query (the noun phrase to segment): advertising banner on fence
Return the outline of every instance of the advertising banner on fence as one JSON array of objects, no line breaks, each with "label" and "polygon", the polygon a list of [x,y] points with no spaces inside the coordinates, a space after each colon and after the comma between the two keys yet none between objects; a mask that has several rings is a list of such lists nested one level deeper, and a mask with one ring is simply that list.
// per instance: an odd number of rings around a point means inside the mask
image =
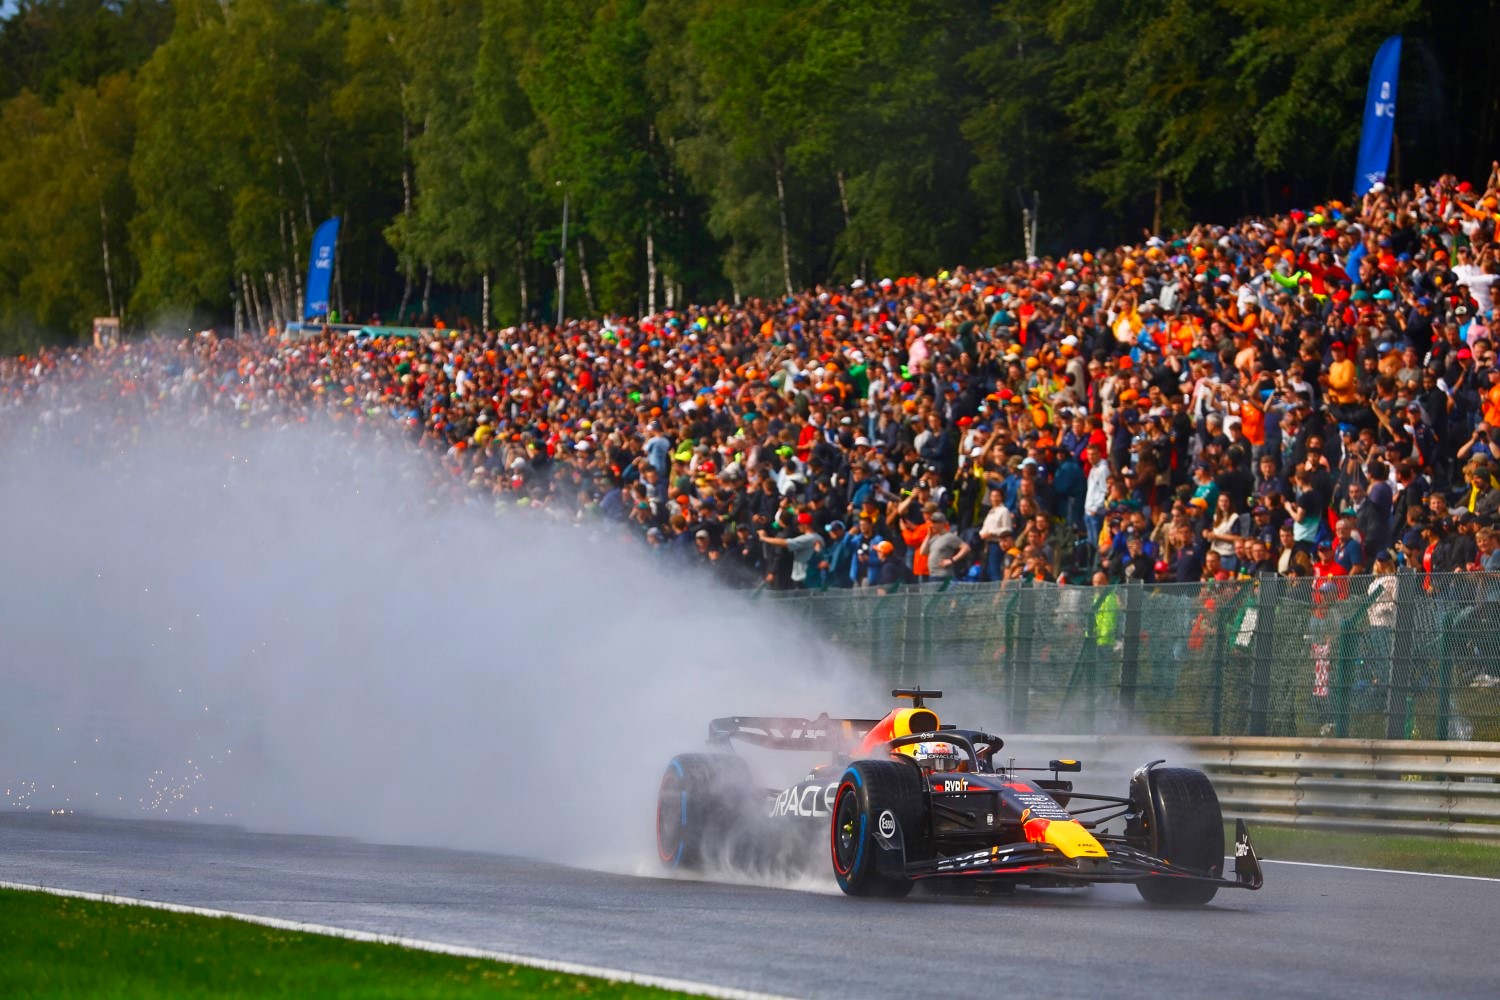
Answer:
[{"label": "advertising banner on fence", "polygon": [[313,237],[309,262],[304,313],[304,319],[329,315],[329,293],[333,269],[338,230],[340,221],[339,217],[333,217],[319,226]]},{"label": "advertising banner on fence", "polygon": [[1363,196],[1376,184],[1385,182],[1389,165],[1394,129],[1401,36],[1388,37],[1382,44],[1374,58],[1369,82],[1356,168],[1355,195]]}]

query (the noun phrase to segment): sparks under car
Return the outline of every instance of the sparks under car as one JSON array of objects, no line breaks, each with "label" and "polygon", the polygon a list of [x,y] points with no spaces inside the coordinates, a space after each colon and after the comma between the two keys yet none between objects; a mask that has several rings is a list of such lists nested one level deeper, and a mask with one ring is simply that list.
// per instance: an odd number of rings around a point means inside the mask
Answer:
[{"label": "sparks under car", "polygon": [[[1222,888],[1261,888],[1261,867],[1242,819],[1237,825],[1233,874],[1224,877],[1224,819],[1213,786],[1201,771],[1146,764],[1135,771],[1125,796],[1076,791],[1061,774],[1081,771],[1078,761],[1058,758],[1045,767],[1019,768],[994,762],[1003,739],[986,732],[943,725],[927,703],[941,692],[897,688],[892,694],[912,701],[877,720],[732,717],[711,722],[708,753],[680,754],[668,764],[660,789],[656,832],[660,859],[669,869],[698,870],[714,866],[811,870],[828,863],[844,893],[857,896],[905,896],[919,880],[952,879],[1042,887],[1114,882],[1131,883],[1152,903],[1206,903]],[[787,789],[757,788],[746,760],[734,752],[737,742],[770,749],[826,752],[830,758]],[[1124,818],[1123,833],[1105,833],[1106,822]]]}]

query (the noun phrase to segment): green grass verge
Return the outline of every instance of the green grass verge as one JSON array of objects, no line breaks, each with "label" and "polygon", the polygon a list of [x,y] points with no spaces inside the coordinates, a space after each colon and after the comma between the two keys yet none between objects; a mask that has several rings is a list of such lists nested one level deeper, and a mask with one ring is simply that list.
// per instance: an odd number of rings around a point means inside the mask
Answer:
[{"label": "green grass verge", "polygon": [[[1253,816],[1247,816],[1252,842],[1262,859],[1300,861],[1451,874],[1500,877],[1500,846],[1435,838],[1371,835],[1292,829],[1256,823]],[[1233,845],[1234,828],[1230,823],[1226,828],[1226,845]]]},{"label": "green grass verge", "polygon": [[0,890],[0,997],[265,997],[420,998],[514,997],[667,998],[683,994],[500,963],[276,929],[229,918],[214,918],[16,890]]}]

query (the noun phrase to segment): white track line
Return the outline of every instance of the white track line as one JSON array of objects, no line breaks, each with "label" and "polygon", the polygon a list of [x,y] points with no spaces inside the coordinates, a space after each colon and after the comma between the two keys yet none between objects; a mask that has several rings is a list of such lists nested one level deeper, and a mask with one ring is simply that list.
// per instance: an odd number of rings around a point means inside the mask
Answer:
[{"label": "white track line", "polygon": [[1492,882],[1500,882],[1500,878],[1456,874],[1351,866],[1260,858],[1262,863],[1269,863],[1351,871],[1373,872],[1443,878]]},{"label": "white track line", "polygon": [[337,937],[360,942],[394,945],[411,949],[468,958],[489,960],[571,975],[584,976],[727,1000],[791,1000],[779,995],[628,971],[391,935],[368,932],[245,913],[212,909],[145,899],[0,880],[0,888],[48,893],[54,895],[217,918],[229,918],[278,929]]}]

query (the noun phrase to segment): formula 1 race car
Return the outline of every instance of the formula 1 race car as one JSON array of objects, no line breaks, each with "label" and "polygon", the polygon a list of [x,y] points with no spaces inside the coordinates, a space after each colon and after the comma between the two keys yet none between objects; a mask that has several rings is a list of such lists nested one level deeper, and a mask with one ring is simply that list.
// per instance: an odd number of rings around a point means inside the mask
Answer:
[{"label": "formula 1 race car", "polygon": [[[657,821],[658,856],[668,869],[701,870],[724,866],[750,872],[815,870],[825,850],[841,890],[855,896],[904,897],[918,880],[967,879],[986,885],[1071,886],[1094,883],[1131,883],[1151,903],[1203,904],[1223,888],[1259,889],[1264,879],[1244,821],[1237,821],[1233,877],[1224,878],[1224,827],[1219,801],[1206,775],[1194,769],[1159,767],[1156,760],[1135,770],[1125,797],[1079,792],[1061,774],[1081,771],[1078,761],[1055,758],[1044,769],[995,764],[1004,740],[990,733],[944,725],[925,702],[942,694],[917,688],[893,690],[893,695],[913,701],[878,720],[730,717],[711,722],[708,753],[680,754],[669,762],[660,787]],[[802,780],[784,789],[757,788],[746,760],[735,753],[735,742],[769,749],[827,752],[832,760],[815,766]],[[1107,834],[1103,825],[1123,817],[1123,833]],[[1051,777],[1021,777],[1021,773],[1050,772]]]}]

